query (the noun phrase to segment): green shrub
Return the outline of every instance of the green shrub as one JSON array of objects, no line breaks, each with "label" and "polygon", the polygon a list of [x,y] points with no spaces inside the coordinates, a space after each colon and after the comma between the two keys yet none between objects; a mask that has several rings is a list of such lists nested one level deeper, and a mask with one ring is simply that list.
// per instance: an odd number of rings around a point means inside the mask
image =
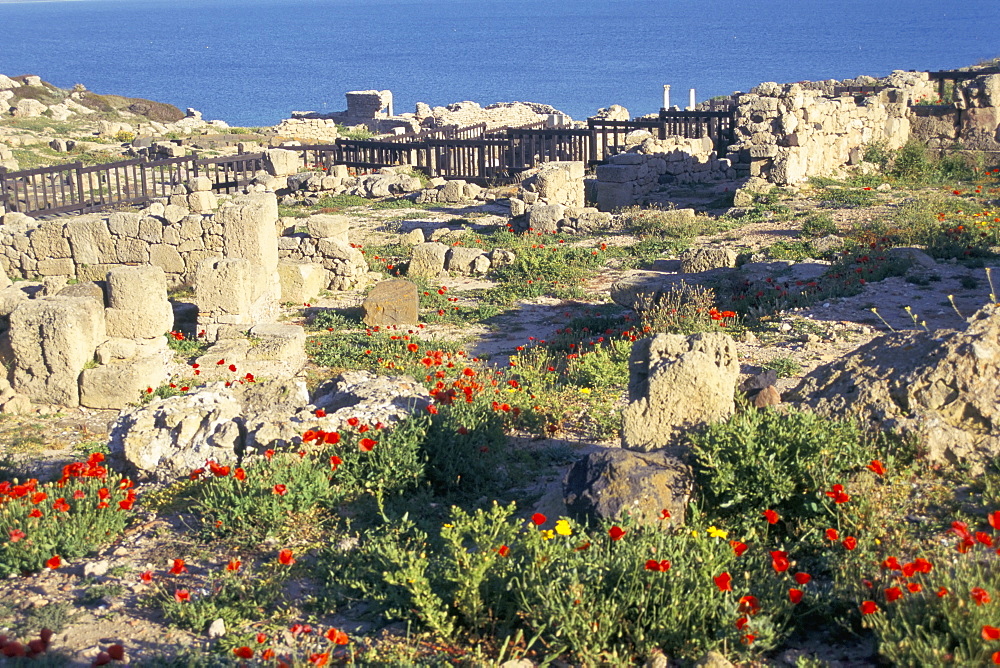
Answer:
[{"label": "green shrub", "polygon": [[801,236],[808,238],[815,238],[838,234],[838,229],[836,224],[830,215],[825,213],[818,213],[808,216],[803,222],[801,228]]},{"label": "green shrub", "polygon": [[927,179],[931,171],[931,165],[925,145],[915,139],[911,139],[902,147],[898,150],[889,172],[891,176],[908,181],[921,182]]}]

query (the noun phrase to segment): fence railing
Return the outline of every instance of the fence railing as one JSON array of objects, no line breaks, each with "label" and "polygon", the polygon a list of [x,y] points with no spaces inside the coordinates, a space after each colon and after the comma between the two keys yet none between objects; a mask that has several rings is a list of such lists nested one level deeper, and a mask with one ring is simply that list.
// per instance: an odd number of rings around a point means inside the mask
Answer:
[{"label": "fence railing", "polygon": [[49,167],[13,172],[0,169],[0,202],[7,211],[20,212],[39,218],[70,213],[84,213],[120,206],[146,203],[155,198],[170,196],[173,187],[199,176],[207,176],[212,182],[212,191],[229,193],[247,185],[257,171],[263,168],[264,153],[258,153],[212,158],[182,157],[150,161],[143,158],[86,166],[78,162]]},{"label": "fence railing", "polygon": [[[307,168],[330,170],[335,165],[343,165],[360,172],[395,166],[408,166],[433,176],[484,183],[510,182],[521,172],[541,163],[553,161],[580,161],[590,164],[602,162],[625,148],[628,133],[642,129],[661,139],[674,134],[689,138],[709,137],[720,154],[733,140],[733,111],[678,111],[662,110],[658,119],[619,121],[589,119],[587,128],[546,128],[544,121],[522,127],[487,131],[486,123],[466,127],[450,126],[387,139],[371,140],[337,139],[334,143],[283,147],[297,152]],[[208,158],[191,156],[153,161],[137,159],[85,167],[79,163],[15,172],[0,171],[0,202],[6,209],[39,217],[85,212],[145,202],[169,195],[174,186],[201,175],[210,178],[213,191],[230,193],[245,186],[264,165],[265,154],[257,153]]]}]

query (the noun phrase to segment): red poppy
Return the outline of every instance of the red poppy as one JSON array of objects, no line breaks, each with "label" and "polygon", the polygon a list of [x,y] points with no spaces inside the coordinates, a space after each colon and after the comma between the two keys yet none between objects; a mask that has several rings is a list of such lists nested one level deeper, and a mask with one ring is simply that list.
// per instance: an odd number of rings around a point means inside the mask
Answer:
[{"label": "red poppy", "polygon": [[86,494],[83,490],[76,490],[73,495],[74,500],[79,500],[85,498]]},{"label": "red poppy", "polygon": [[275,484],[273,487],[273,494],[280,496],[283,496],[287,494],[287,489],[286,485],[282,484]]},{"label": "red poppy", "polygon": [[356,417],[352,417],[347,420],[347,422],[350,426],[355,427],[359,424],[359,419]]},{"label": "red poppy", "polygon": [[788,593],[790,602],[796,605],[800,603],[805,593],[801,590],[796,588],[790,588]]},{"label": "red poppy", "polygon": [[987,591],[979,587],[974,587],[969,593],[978,606],[991,602],[991,597]]},{"label": "red poppy", "polygon": [[911,582],[906,585],[908,590],[912,593],[919,593],[922,589],[922,584],[915,582]]},{"label": "red poppy", "polygon": [[335,628],[331,628],[323,635],[331,642],[338,645],[345,645],[349,643],[349,638],[347,634]]},{"label": "red poppy", "polygon": [[886,559],[882,562],[881,567],[886,570],[891,570],[902,571],[902,568],[899,563],[897,558],[895,556],[891,556]]},{"label": "red poppy", "polygon": [[989,547],[993,547],[993,542],[990,536],[984,532],[978,531],[975,534],[975,539],[982,544]]},{"label": "red poppy", "polygon": [[190,601],[190,594],[187,590],[181,589],[176,590],[174,595],[175,601],[179,602],[183,602]]},{"label": "red poppy", "polygon": [[246,477],[246,471],[242,468],[237,468],[234,473],[234,478],[239,481],[243,481]]},{"label": "red poppy", "polygon": [[321,431],[311,430],[306,430],[302,435],[302,442],[307,443],[318,438],[321,438],[325,433]]},{"label": "red poppy", "polygon": [[730,545],[734,551],[735,555],[738,557],[742,556],[748,548],[747,544],[743,543],[739,541],[734,540],[730,541]]},{"label": "red poppy", "polygon": [[982,628],[981,635],[983,640],[990,641],[1000,640],[1000,628],[995,627],[988,625],[984,625]]},{"label": "red poppy", "polygon": [[926,574],[930,573],[933,568],[933,564],[927,560],[922,558],[916,558],[913,563],[917,572]]},{"label": "red poppy", "polygon": [[826,539],[830,541],[838,541],[839,537],[838,531],[832,528],[829,528],[825,530]]},{"label": "red poppy", "polygon": [[9,531],[10,541],[11,543],[15,543],[26,537],[26,535],[24,532],[17,529],[12,529]]},{"label": "red poppy", "polygon": [[847,503],[850,499],[850,497],[844,490],[844,486],[841,484],[833,484],[831,491],[825,492],[825,495],[831,498],[837,504]]},{"label": "red poppy", "polygon": [[50,569],[54,570],[60,568],[62,564],[62,559],[57,555],[55,555],[46,561],[46,566]]},{"label": "red poppy", "polygon": [[903,596],[903,593],[900,587],[894,586],[885,590],[885,594],[887,602],[893,602],[897,600]]},{"label": "red poppy", "polygon": [[238,571],[241,566],[241,561],[235,558],[231,558],[228,563],[226,567],[227,571]]},{"label": "red poppy", "polygon": [[28,515],[29,518],[39,518],[43,516],[43,514],[40,510],[36,508],[36,509],[32,510]]},{"label": "red poppy", "polygon": [[658,561],[654,559],[649,559],[645,564],[645,570],[648,570],[658,572],[665,572],[669,570],[671,566],[671,562],[667,560]]},{"label": "red poppy", "polygon": [[808,584],[811,580],[811,576],[807,573],[803,572],[798,572],[793,576],[795,581],[800,585],[804,585]]},{"label": "red poppy", "polygon": [[235,364],[230,364],[228,367],[229,371],[232,372],[236,372],[237,368]]},{"label": "red poppy", "polygon": [[945,587],[940,587],[936,593],[937,597],[942,598],[950,593],[948,589]]},{"label": "red poppy", "polygon": [[54,502],[53,507],[54,510],[62,512],[67,512],[71,509],[69,505],[64,498],[59,498]]},{"label": "red poppy", "polygon": [[319,667],[327,665],[329,658],[329,652],[323,653],[315,653],[310,655],[309,659],[310,663],[314,664],[315,666]]},{"label": "red poppy", "polygon": [[293,556],[292,550],[287,548],[280,550],[278,558],[280,564],[284,565],[289,566],[293,565],[296,561]]},{"label": "red poppy", "polygon": [[108,653],[104,651],[100,651],[93,660],[91,666],[97,667],[106,665],[111,662],[112,659]]},{"label": "red poppy", "polygon": [[886,471],[883,464],[878,460],[872,460],[870,464],[865,467],[874,473],[879,476],[885,475]]},{"label": "red poppy", "polygon": [[415,343],[411,343],[407,345],[407,350],[410,352],[416,352],[419,350],[419,346]]},{"label": "red poppy", "polygon": [[842,542],[843,547],[848,550],[854,550],[857,546],[857,542],[856,538],[852,536],[847,536]]},{"label": "red poppy", "polygon": [[506,557],[509,555],[510,551],[509,547],[506,545],[501,545],[497,550],[497,554],[501,557]]},{"label": "red poppy", "polygon": [[233,651],[234,655],[242,659],[251,659],[254,654],[254,650],[246,646],[240,646],[242,647],[234,648]]},{"label": "red poppy", "polygon": [[991,527],[997,530],[1000,530],[1000,511],[994,511],[986,516]]},{"label": "red poppy", "polygon": [[876,613],[879,609],[877,605],[874,601],[863,601],[860,607],[862,614],[867,615]]},{"label": "red poppy", "polygon": [[152,581],[153,577],[152,571],[145,571],[140,574],[140,578],[142,582],[148,583]]},{"label": "red poppy", "polygon": [[228,476],[230,471],[230,467],[217,465],[214,461],[208,461],[208,466],[214,476],[219,477],[224,477]]},{"label": "red poppy", "polygon": [[367,452],[371,452],[377,443],[376,441],[370,438],[363,438],[360,442],[359,446],[361,450]]},{"label": "red poppy", "polygon": [[621,539],[627,532],[616,525],[613,525],[609,531],[609,536],[613,541],[617,541]]},{"label": "red poppy", "polygon": [[769,524],[775,524],[780,520],[779,516],[777,512],[769,509],[763,512],[763,514]]},{"label": "red poppy", "polygon": [[179,574],[188,572],[188,570],[183,559],[174,559],[172,567],[169,572],[174,575],[179,575]]},{"label": "red poppy", "polygon": [[330,457],[330,463],[332,471],[336,471],[343,461],[339,456],[334,455]]},{"label": "red poppy", "polygon": [[660,515],[659,519],[662,520],[670,519],[671,518],[671,514],[669,510],[667,509],[663,509],[660,511]]},{"label": "red poppy", "polygon": [[326,433],[323,439],[324,443],[328,444],[335,445],[339,443],[341,438],[339,432],[330,432]]},{"label": "red poppy", "polygon": [[723,572],[723,573],[713,578],[716,585],[720,592],[732,591],[731,582],[731,575],[727,572]]},{"label": "red poppy", "polygon": [[790,565],[785,552],[781,551],[771,551],[772,562],[772,566],[776,573],[786,572]]},{"label": "red poppy", "polygon": [[759,612],[760,610],[759,600],[755,596],[747,595],[740,598],[738,604],[738,611],[745,614],[753,615]]},{"label": "red poppy", "polygon": [[43,492],[36,492],[31,495],[30,499],[32,504],[36,505],[47,499],[47,494]]},{"label": "red poppy", "polygon": [[203,468],[193,469],[189,476],[189,480],[197,480],[201,475],[205,473],[205,469]]},{"label": "red poppy", "polygon": [[107,652],[112,660],[119,661],[124,661],[124,647],[120,644],[114,644],[107,647]]},{"label": "red poppy", "polygon": [[546,516],[541,513],[534,513],[531,518],[531,520],[536,526],[540,526],[544,524],[547,520]]},{"label": "red poppy", "polygon": [[319,408],[314,411],[314,415],[318,418],[322,418],[326,416],[326,412],[323,408]]},{"label": "red poppy", "polygon": [[221,366],[225,364],[225,360],[224,359],[220,359],[217,363],[217,365]]}]

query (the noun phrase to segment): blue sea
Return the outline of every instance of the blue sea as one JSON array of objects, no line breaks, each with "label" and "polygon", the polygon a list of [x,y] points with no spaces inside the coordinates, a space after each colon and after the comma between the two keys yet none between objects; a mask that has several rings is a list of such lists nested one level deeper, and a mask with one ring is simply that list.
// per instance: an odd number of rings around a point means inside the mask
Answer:
[{"label": "blue sea", "polygon": [[345,91],[372,88],[393,90],[396,112],[411,111],[419,100],[434,106],[464,100],[488,103],[519,100],[548,103],[578,119],[612,103],[625,105],[633,115],[655,112],[661,106],[663,84],[672,84],[672,103],[686,105],[688,88],[695,87],[699,100],[750,88],[762,81],[784,82],[887,74],[894,69],[951,69],[1000,55],[1000,2],[994,0],[249,0],[80,0],[49,2],[0,2],[0,74],[35,74],[63,88],[79,82],[96,92],[147,98],[196,109],[234,125],[270,125],[298,110],[335,111],[345,109]]}]

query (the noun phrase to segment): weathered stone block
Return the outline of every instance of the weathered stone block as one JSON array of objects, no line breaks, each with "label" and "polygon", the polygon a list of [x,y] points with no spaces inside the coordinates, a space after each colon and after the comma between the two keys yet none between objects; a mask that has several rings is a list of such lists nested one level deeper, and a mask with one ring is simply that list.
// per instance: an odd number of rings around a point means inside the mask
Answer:
[{"label": "weathered stone block", "polygon": [[276,229],[278,218],[277,201],[273,193],[253,193],[236,198],[219,210],[215,217],[217,222],[223,224],[224,256],[232,258],[243,258],[262,268],[263,272],[275,272],[278,264],[278,253]]},{"label": "weathered stone block", "polygon": [[243,258],[230,258],[224,259],[214,258],[202,261],[198,266],[195,282],[196,300],[201,311],[206,312],[219,312],[231,314],[244,314],[249,311],[252,301],[251,295],[255,269],[250,261]]},{"label": "weathered stone block", "polygon": [[311,216],[307,219],[307,228],[309,235],[316,239],[332,239],[338,243],[349,244],[348,233],[350,226],[350,221],[347,216],[339,215],[319,214]]},{"label": "weathered stone block", "polygon": [[417,286],[412,282],[405,280],[390,280],[377,283],[362,304],[364,313],[363,320],[368,326],[382,326],[414,324],[418,323],[419,295]]},{"label": "weathered stone block", "polygon": [[327,271],[322,265],[306,261],[294,260],[281,260],[278,265],[278,272],[281,283],[281,301],[286,303],[301,304],[311,302],[329,283]]},{"label": "weathered stone block", "polygon": [[117,262],[117,257],[114,240],[105,221],[90,219],[67,220],[65,227],[72,250],[72,256],[77,264],[94,265]]},{"label": "weathered stone block", "polygon": [[36,271],[39,276],[75,276],[75,266],[72,259],[68,258],[62,258],[60,259],[46,259],[38,261]]},{"label": "weathered stone block", "polygon": [[429,242],[414,246],[408,271],[408,275],[417,278],[436,279],[444,270],[446,255],[449,247],[443,243]]},{"label": "weathered stone block", "polygon": [[181,273],[185,271],[185,264],[183,258],[174,246],[163,244],[154,244],[149,247],[149,263],[160,268],[165,272],[172,273]]},{"label": "weathered stone block", "polygon": [[147,388],[159,386],[168,376],[166,363],[163,354],[153,356],[115,361],[93,368],[84,370],[80,376],[80,405],[96,409],[121,409],[136,401]]}]

